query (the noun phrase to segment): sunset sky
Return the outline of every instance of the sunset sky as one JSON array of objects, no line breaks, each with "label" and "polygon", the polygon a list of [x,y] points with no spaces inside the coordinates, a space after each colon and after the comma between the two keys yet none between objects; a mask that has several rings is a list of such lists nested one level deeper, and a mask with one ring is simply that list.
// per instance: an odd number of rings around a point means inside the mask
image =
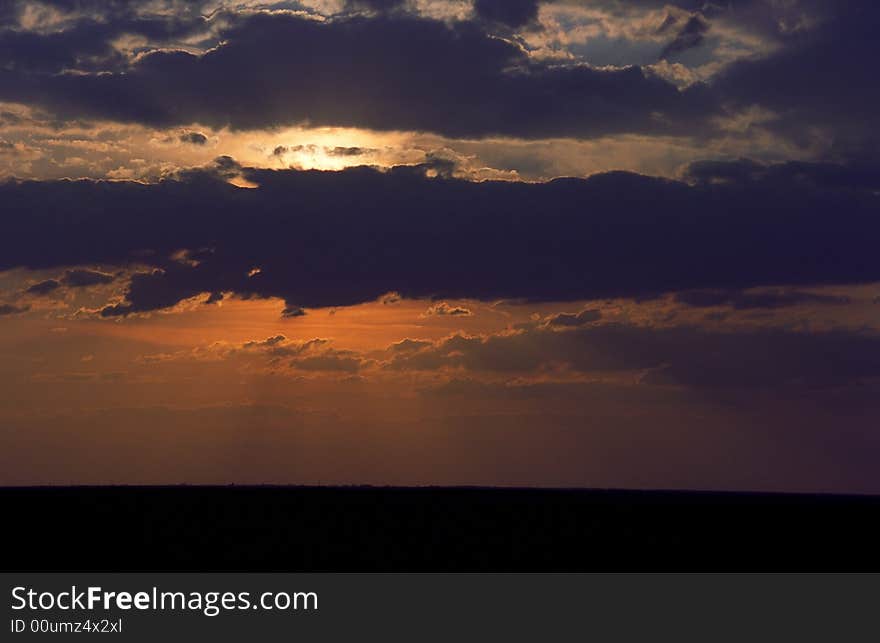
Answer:
[{"label": "sunset sky", "polygon": [[308,0],[280,2],[143,0],[0,1],[0,484],[237,483],[572,486],[880,493],[880,43],[880,7],[867,0]]}]

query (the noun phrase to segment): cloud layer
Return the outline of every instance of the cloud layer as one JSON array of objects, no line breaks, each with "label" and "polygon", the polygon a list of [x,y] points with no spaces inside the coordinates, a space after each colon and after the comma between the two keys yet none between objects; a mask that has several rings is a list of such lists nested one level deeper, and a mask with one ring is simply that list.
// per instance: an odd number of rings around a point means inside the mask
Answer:
[{"label": "cloud layer", "polygon": [[[291,310],[367,302],[393,290],[407,297],[558,300],[656,296],[664,292],[697,289],[732,289],[781,284],[857,283],[880,280],[880,266],[874,240],[880,232],[876,191],[826,181],[825,167],[804,167],[796,175],[774,172],[762,177],[691,185],[621,172],[538,184],[466,181],[428,176],[432,167],[401,167],[385,172],[360,167],[338,172],[271,171],[242,168],[230,159],[220,159],[212,169],[192,171],[154,185],[100,181],[7,183],[1,186],[4,229],[0,268],[105,264],[143,267],[132,277],[125,301],[108,307],[103,314],[113,316],[165,308],[201,293],[233,292],[243,297],[281,297]],[[236,175],[259,188],[237,189],[225,181]],[[81,282],[86,273],[68,273],[67,281]]]},{"label": "cloud layer", "polygon": [[[149,3],[125,3],[102,14],[73,13],[47,30],[9,26],[0,31],[0,98],[40,106],[62,119],[98,119],[165,127],[198,123],[217,128],[252,129],[297,124],[362,127],[378,130],[428,131],[455,137],[511,136],[529,138],[560,137],[588,138],[625,133],[701,136],[720,136],[719,121],[756,106],[775,116],[775,131],[797,140],[808,124],[851,144],[858,133],[866,133],[880,102],[868,62],[876,53],[874,39],[880,12],[868,3],[768,3],[752,0],[717,7],[695,3],[634,3],[625,10],[618,3],[500,2],[479,0],[465,19],[437,19],[419,12],[408,3],[369,3],[320,18],[300,12],[219,9],[203,16],[198,5],[165,13],[146,13]],[[545,35],[549,25],[536,23],[542,6],[583,22],[582,29],[604,24],[606,40],[613,35],[611,25],[624,20],[618,46],[645,41],[657,47],[654,60],[693,55],[692,69],[725,69],[683,89],[652,65],[593,65],[589,58],[543,59],[508,30],[534,28]],[[757,52],[724,62],[730,51],[751,45]],[[723,45],[710,39],[739,33],[744,42]],[[119,44],[127,39],[141,46],[128,49]],[[577,39],[577,25],[566,38]]]}]

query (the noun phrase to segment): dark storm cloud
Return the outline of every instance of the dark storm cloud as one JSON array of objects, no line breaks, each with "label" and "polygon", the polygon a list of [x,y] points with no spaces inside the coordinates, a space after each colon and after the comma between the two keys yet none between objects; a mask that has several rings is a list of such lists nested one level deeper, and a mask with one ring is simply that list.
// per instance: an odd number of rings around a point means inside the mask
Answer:
[{"label": "dark storm cloud", "polygon": [[72,288],[82,288],[102,284],[110,283],[116,279],[114,275],[87,269],[71,269],[66,271],[63,276],[57,279],[51,279],[45,280],[28,287],[25,291],[26,294],[40,295],[47,295],[59,289],[62,285]]},{"label": "dark storm cloud", "polygon": [[7,2],[9,1],[0,3],[0,25],[12,24],[17,19],[18,13],[18,8],[14,2]]},{"label": "dark storm cloud", "polygon": [[229,19],[230,25],[221,32],[224,44],[200,56],[182,51],[156,51],[138,58],[125,73],[40,75],[6,68],[0,74],[0,97],[38,104],[61,116],[97,118],[164,126],[198,122],[215,127],[256,128],[307,121],[313,125],[357,126],[385,130],[426,130],[454,136],[514,135],[528,137],[559,136],[594,136],[617,132],[694,132],[705,114],[716,111],[710,96],[696,87],[682,92],[667,82],[638,68],[595,69],[585,65],[554,66],[532,61],[518,45],[493,36],[476,23],[447,23],[410,17],[348,17],[322,22],[288,14],[257,14]]},{"label": "dark storm cloud", "polygon": [[766,171],[766,166],[750,159],[741,159],[734,161],[699,161],[689,164],[686,178],[693,181],[705,183],[718,182],[736,182],[751,181],[763,177]]},{"label": "dark storm cloud", "polygon": [[[45,268],[89,264],[151,267],[132,276],[126,300],[108,307],[103,315],[114,316],[165,308],[202,293],[233,292],[242,297],[280,297],[287,302],[286,316],[296,316],[305,308],[339,306],[374,300],[390,292],[442,300],[516,298],[553,301],[623,297],[653,297],[665,292],[700,289],[739,290],[759,286],[858,283],[880,280],[880,256],[875,245],[880,231],[880,199],[875,192],[780,175],[745,182],[695,185],[619,172],[539,184],[469,181],[425,177],[425,167],[400,167],[384,172],[364,167],[332,172],[243,169],[227,156],[211,170],[192,170],[154,185],[103,181],[11,182],[0,184],[1,218],[5,233],[0,239],[0,269],[17,267]],[[193,261],[172,260],[182,248],[210,248]],[[241,190],[222,180],[237,174],[261,187]]]},{"label": "dark storm cloud", "polygon": [[566,327],[571,327],[582,326],[602,319],[602,312],[597,309],[586,309],[578,313],[560,313],[549,318],[546,322],[547,326]]},{"label": "dark storm cloud", "polygon": [[559,332],[542,327],[532,327],[518,333],[478,337],[452,336],[429,347],[393,355],[386,367],[397,370],[433,370],[445,367],[460,368],[475,372],[535,372],[552,363],[564,363],[577,372],[588,373],[644,371],[643,383],[680,385],[696,388],[754,388],[789,385],[832,386],[880,376],[880,334],[838,331],[804,333],[782,330],[747,330],[716,332],[689,326],[664,328],[615,323],[583,327]]},{"label": "dark storm cloud", "polygon": [[307,313],[303,308],[296,306],[286,306],[282,312],[282,316],[288,318],[293,318],[305,316]]},{"label": "dark storm cloud", "polygon": [[776,290],[750,292],[718,290],[704,290],[688,291],[676,294],[675,300],[679,303],[694,307],[729,306],[739,310],[758,309],[773,309],[807,304],[830,305],[844,305],[851,302],[848,297],[821,294],[792,290]]},{"label": "dark storm cloud", "polygon": [[74,269],[66,271],[62,280],[64,284],[70,287],[86,287],[95,285],[111,283],[115,279],[114,275],[94,270],[84,269]]},{"label": "dark storm cloud", "polygon": [[500,23],[512,27],[521,27],[537,19],[539,2],[535,0],[474,0],[474,12],[482,19]]},{"label": "dark storm cloud", "polygon": [[57,290],[61,286],[60,282],[54,279],[49,279],[37,283],[27,288],[24,293],[28,294],[39,295],[39,296],[46,295]]},{"label": "dark storm cloud", "polygon": [[205,145],[208,139],[206,135],[205,135],[200,132],[188,132],[182,135],[178,138],[182,142],[191,144],[196,145]]},{"label": "dark storm cloud", "polygon": [[[661,59],[666,59],[677,54],[698,46],[702,44],[705,39],[705,35],[709,30],[709,23],[699,15],[693,15],[680,28],[671,42],[665,46],[660,56]],[[662,30],[665,31],[667,23],[664,23]]]},{"label": "dark storm cloud", "polygon": [[734,161],[698,161],[690,164],[685,174],[685,179],[699,183],[751,183],[762,182],[768,185],[781,184],[796,186],[800,184],[837,189],[876,190],[880,189],[880,158],[871,155],[867,155],[862,158],[854,158],[843,163],[790,161],[783,163],[768,165],[749,159],[741,159]]},{"label": "dark storm cloud", "polygon": [[713,83],[716,92],[733,106],[759,105],[783,116],[774,126],[776,130],[797,140],[805,137],[811,127],[823,127],[835,133],[838,139],[857,140],[866,135],[873,135],[880,106],[880,85],[876,81],[876,62],[878,55],[877,34],[880,29],[880,5],[856,0],[845,0],[838,3],[825,3],[823,12],[817,15],[818,25],[811,29],[795,30],[780,37],[783,46],[770,56],[757,60],[735,63]]},{"label": "dark storm cloud", "polygon": [[71,5],[67,10],[76,12],[71,20],[51,30],[27,31],[15,27],[9,22],[0,23],[0,69],[22,73],[52,73],[70,70],[97,72],[123,69],[128,63],[128,59],[114,47],[112,41],[124,35],[140,36],[155,45],[192,35],[207,28],[208,20],[197,14],[185,14],[142,16],[135,13],[135,3],[114,6],[109,3],[98,10],[98,19]]},{"label": "dark storm cloud", "polygon": [[[838,144],[861,145],[866,137],[876,137],[876,115],[880,109],[880,85],[876,81],[875,61],[880,53],[876,36],[880,28],[880,5],[863,0],[771,2],[760,0],[742,0],[722,3],[675,2],[679,8],[696,13],[664,52],[664,57],[701,43],[716,19],[760,38],[773,47],[769,53],[736,61],[708,84],[712,95],[729,109],[738,110],[758,105],[780,117],[766,127],[800,145],[807,145],[818,130]],[[645,5],[661,5],[646,0]]]},{"label": "dark storm cloud", "polygon": [[9,16],[11,22],[13,16],[18,16],[30,6],[36,4],[57,10],[64,15],[70,15],[74,17],[78,15],[105,16],[137,14],[147,10],[163,12],[174,16],[199,15],[204,12],[205,8],[213,3],[209,0],[134,0],[43,0],[37,3],[32,0],[4,0],[0,14]]},{"label": "dark storm cloud", "polygon": [[0,28],[0,68],[26,71],[56,71],[77,66],[80,61],[99,59],[106,66],[114,52],[105,37],[95,37],[94,31],[104,31],[103,26],[94,26],[90,29],[83,28],[46,34],[18,31],[6,28]]},{"label": "dark storm cloud", "polygon": [[380,12],[385,12],[397,9],[401,7],[405,4],[405,0],[345,0],[346,8],[350,10],[360,10],[365,9]]},{"label": "dark storm cloud", "polygon": [[666,11],[666,18],[661,24],[657,34],[681,34],[685,41],[690,33],[703,31],[701,26],[693,24],[687,29],[682,29],[692,17],[711,27],[716,22],[767,42],[781,44],[798,40],[803,36],[802,32],[822,23],[827,17],[850,11],[852,6],[871,6],[866,0],[842,0],[838,2],[829,2],[825,0],[796,0],[781,2],[766,0],[725,0],[721,2],[707,2],[703,0],[624,0],[541,0],[543,5],[571,6],[582,7],[586,6],[616,20],[628,20],[637,19],[647,11]]},{"label": "dark storm cloud", "polygon": [[29,305],[22,306],[18,306],[11,304],[0,304],[0,316],[5,316],[19,314],[26,312],[30,309]]},{"label": "dark storm cloud", "polygon": [[[775,44],[773,52],[736,63],[714,80],[682,90],[639,68],[593,68],[584,64],[551,64],[533,59],[514,41],[498,37],[491,25],[519,26],[533,20],[538,5],[533,1],[478,0],[473,21],[447,23],[415,16],[397,2],[367,2],[371,17],[346,13],[321,21],[282,12],[219,11],[209,19],[181,6],[169,15],[139,13],[130,8],[138,3],[122,3],[98,20],[82,20],[51,34],[0,29],[0,98],[37,105],[62,118],[95,118],[167,126],[199,122],[213,127],[258,128],[306,122],[315,125],[366,127],[381,130],[417,130],[461,137],[505,135],[533,138],[561,136],[590,137],[619,133],[636,133],[708,136],[718,132],[716,117],[757,105],[781,116],[771,126],[779,134],[803,143],[812,127],[823,127],[841,141],[856,141],[872,130],[880,104],[880,87],[873,77],[880,7],[853,0],[836,3],[807,2],[774,4],[752,0],[714,5],[685,1],[673,3],[690,17],[671,17],[663,27],[672,37],[661,55],[665,58],[700,45],[715,20],[724,20]],[[145,54],[129,61],[109,45],[113,38],[126,33],[141,35],[150,42]],[[201,54],[155,47],[211,28],[211,47]],[[661,9],[666,3],[645,1],[625,6],[615,2],[596,2],[595,7],[621,16],[634,7]],[[56,73],[67,68],[91,73]]]}]

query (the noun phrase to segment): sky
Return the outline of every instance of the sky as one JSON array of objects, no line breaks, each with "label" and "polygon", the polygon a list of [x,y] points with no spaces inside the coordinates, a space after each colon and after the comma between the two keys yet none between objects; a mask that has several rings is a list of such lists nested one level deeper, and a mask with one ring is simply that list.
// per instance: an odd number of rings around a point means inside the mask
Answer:
[{"label": "sky", "polygon": [[280,484],[473,485],[880,493],[880,156],[878,150],[880,8],[866,0],[310,0],[270,2],[221,0],[0,0],[0,484]]}]

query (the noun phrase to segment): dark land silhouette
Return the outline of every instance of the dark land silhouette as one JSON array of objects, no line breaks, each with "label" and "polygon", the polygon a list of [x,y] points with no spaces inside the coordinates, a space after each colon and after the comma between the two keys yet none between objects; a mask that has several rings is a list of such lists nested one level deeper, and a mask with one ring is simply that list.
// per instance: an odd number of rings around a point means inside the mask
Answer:
[{"label": "dark land silhouette", "polygon": [[821,495],[646,491],[454,488],[175,486],[171,487],[57,487],[0,489],[5,518],[2,568],[8,571],[600,571],[653,570],[880,571],[880,497]]}]

